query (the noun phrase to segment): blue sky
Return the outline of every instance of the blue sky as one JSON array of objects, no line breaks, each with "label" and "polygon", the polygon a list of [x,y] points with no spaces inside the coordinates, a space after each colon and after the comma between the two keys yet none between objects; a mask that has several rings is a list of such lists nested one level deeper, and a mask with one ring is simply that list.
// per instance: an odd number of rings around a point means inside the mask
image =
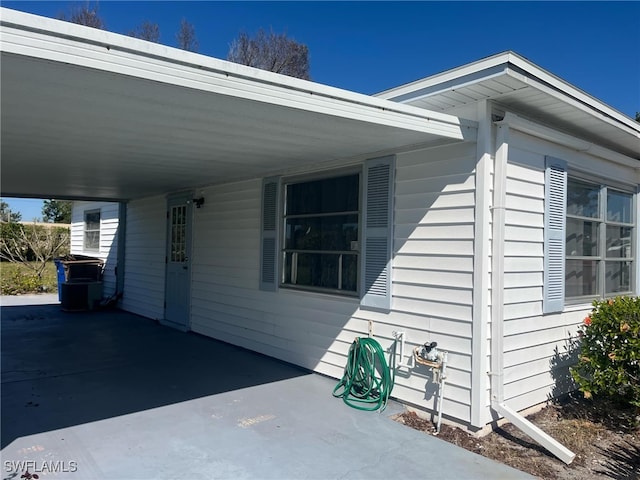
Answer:
[{"label": "blue sky", "polygon": [[[126,33],[145,20],[158,22],[161,33],[161,43],[172,45],[181,18],[185,18],[194,25],[202,54],[225,59],[231,41],[241,30],[253,35],[260,27],[284,33],[309,47],[312,81],[367,94],[371,94],[421,78],[507,50],[512,50],[632,118],[640,105],[640,2],[305,2],[101,1],[97,5],[109,31]],[[53,2],[1,1],[1,6],[55,18],[62,12],[68,12],[73,2]],[[18,200],[4,199],[26,219],[41,216],[41,206],[24,206]]]}]

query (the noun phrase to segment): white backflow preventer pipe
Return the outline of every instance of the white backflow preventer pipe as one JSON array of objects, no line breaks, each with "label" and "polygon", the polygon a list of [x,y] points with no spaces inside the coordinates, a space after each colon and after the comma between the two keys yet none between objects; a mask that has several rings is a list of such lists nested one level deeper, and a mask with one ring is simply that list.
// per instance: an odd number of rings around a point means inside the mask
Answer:
[{"label": "white backflow preventer pipe", "polygon": [[496,141],[492,227],[492,243],[493,247],[492,258],[491,287],[492,291],[491,316],[491,370],[490,374],[491,392],[491,408],[505,418],[548,450],[558,458],[567,464],[571,463],[575,457],[574,453],[569,450],[535,425],[505,404],[504,395],[504,334],[503,330],[504,318],[504,250],[505,228],[506,180],[508,154],[509,128],[508,113],[503,121],[496,122],[498,130]]},{"label": "white backflow preventer pipe", "polygon": [[437,412],[436,434],[440,433],[442,418],[444,395],[444,389],[446,381],[446,369],[448,357],[448,352],[433,350],[434,356],[426,359],[420,353],[420,347],[415,348],[411,357],[413,361],[403,362],[405,349],[405,342],[406,332],[402,331],[397,332],[392,332],[396,342],[396,346],[400,341],[400,351],[393,353],[400,355],[400,362],[396,362],[396,368],[405,368],[412,369],[418,364],[430,368],[434,377],[434,382],[439,385],[438,399],[436,408]]}]

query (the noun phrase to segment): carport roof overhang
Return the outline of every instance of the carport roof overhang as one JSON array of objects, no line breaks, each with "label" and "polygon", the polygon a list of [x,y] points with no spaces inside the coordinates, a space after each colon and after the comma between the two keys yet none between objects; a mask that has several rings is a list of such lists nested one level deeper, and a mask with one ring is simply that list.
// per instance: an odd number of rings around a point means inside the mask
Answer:
[{"label": "carport roof overhang", "polygon": [[241,179],[364,158],[431,144],[474,140],[476,132],[475,124],[456,117],[267,72],[99,30],[1,8],[0,32],[1,88],[2,196],[125,200]]}]

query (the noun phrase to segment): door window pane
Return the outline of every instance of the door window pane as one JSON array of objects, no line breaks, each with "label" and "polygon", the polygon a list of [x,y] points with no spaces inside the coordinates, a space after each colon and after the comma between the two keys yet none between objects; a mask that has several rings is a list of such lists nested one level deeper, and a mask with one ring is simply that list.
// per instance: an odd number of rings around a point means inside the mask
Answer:
[{"label": "door window pane", "polygon": [[180,205],[171,207],[171,216],[170,237],[171,241],[170,250],[170,262],[186,262],[186,205]]}]

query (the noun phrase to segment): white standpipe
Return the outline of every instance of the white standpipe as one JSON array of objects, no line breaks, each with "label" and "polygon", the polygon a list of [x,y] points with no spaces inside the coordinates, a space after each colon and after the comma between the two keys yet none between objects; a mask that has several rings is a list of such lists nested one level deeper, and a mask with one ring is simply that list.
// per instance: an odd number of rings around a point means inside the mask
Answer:
[{"label": "white standpipe", "polygon": [[439,391],[437,405],[436,409],[438,414],[436,428],[436,433],[440,432],[442,417],[444,397],[444,390],[446,379],[446,369],[448,352],[444,351],[438,352],[433,359],[424,358],[420,353],[420,347],[415,348],[411,357],[413,361],[403,362],[405,350],[405,342],[406,332],[402,331],[393,331],[392,334],[395,340],[396,344],[400,343],[400,349],[399,353],[394,347],[395,354],[400,356],[400,361],[395,364],[397,368],[407,368],[412,369],[418,364],[426,366],[432,370],[434,377],[434,383],[439,383]]}]

